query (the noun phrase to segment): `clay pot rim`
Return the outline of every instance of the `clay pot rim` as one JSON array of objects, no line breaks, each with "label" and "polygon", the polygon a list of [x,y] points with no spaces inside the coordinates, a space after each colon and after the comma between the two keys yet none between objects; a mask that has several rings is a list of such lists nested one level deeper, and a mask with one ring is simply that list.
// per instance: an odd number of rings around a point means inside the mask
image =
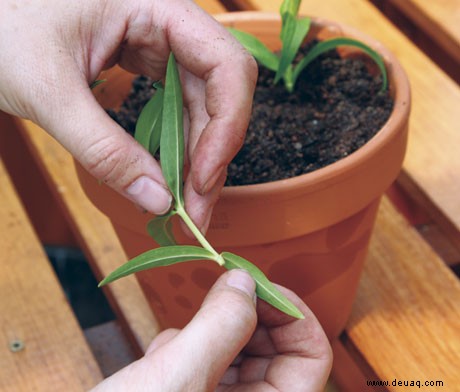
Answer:
[{"label": "clay pot rim", "polygon": [[[352,27],[338,22],[312,16],[312,24],[322,26],[332,26],[345,35],[359,39],[378,51],[383,57],[387,68],[389,83],[389,88],[394,90],[394,105],[393,110],[388,120],[371,140],[351,154],[329,165],[312,172],[289,178],[260,184],[229,186],[224,187],[220,198],[242,199],[258,197],[264,195],[280,196],[285,193],[295,193],[297,189],[302,189],[302,193],[315,191],[327,187],[332,183],[337,181],[341,176],[344,181],[347,172],[352,172],[391,141],[398,134],[399,124],[406,123],[410,110],[410,87],[407,75],[395,55],[377,40]],[[280,24],[280,17],[278,13],[259,11],[242,11],[213,15],[220,23],[228,24],[237,23],[241,21],[274,21]]]}]

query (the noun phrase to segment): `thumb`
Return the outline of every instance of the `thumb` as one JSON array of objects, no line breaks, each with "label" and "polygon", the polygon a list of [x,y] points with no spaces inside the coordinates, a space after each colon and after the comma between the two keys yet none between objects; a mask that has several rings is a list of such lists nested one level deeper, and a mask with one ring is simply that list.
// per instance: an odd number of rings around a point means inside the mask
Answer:
[{"label": "thumb", "polygon": [[86,169],[99,180],[105,183],[121,194],[148,211],[158,215],[167,212],[171,204],[171,196],[167,189],[159,164],[136,140],[111,119],[97,102],[86,83],[75,82],[66,85],[66,96],[62,98],[56,111],[49,112],[40,119],[40,124],[68,150],[82,165]]},{"label": "thumb", "polygon": [[255,330],[256,322],[256,314],[254,298],[255,283],[247,272],[240,270],[232,270],[223,274],[213,286],[200,309],[193,319],[183,330],[165,330],[154,341],[144,357],[113,375],[97,386],[93,391],[138,391],[142,390],[181,391],[211,391],[215,390],[224,373],[238,354],[247,343]]},{"label": "thumb", "polygon": [[175,338],[171,343],[170,349],[181,353],[181,365],[176,368],[180,368],[183,381],[191,383],[183,385],[194,385],[194,390],[214,390],[224,373],[238,354],[247,343],[255,330],[257,319],[255,305],[255,282],[247,272],[242,270],[232,270],[223,274],[215,284],[207,296],[201,308],[192,320]]}]

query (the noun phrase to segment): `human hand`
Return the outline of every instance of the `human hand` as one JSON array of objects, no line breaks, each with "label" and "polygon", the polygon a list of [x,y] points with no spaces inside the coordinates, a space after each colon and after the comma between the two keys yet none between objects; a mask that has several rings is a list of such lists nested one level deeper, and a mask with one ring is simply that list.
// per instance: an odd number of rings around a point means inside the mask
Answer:
[{"label": "human hand", "polygon": [[189,123],[187,152],[191,170],[185,185],[185,200],[189,214],[198,226],[205,230],[209,222],[211,211],[223,185],[227,166],[241,145],[249,119],[257,71],[254,61],[225,29],[190,0],[138,0],[134,1],[110,0],[84,0],[69,3],[56,0],[7,0],[2,3],[0,45],[0,110],[34,121],[54,137],[93,175],[148,211],[159,215],[167,211],[171,201],[158,163],[105,113],[95,100],[89,87],[102,70],[118,63],[128,71],[145,74],[156,80],[163,77],[169,53],[173,51],[181,68],[185,103]]},{"label": "human hand", "polygon": [[305,320],[298,320],[284,314],[259,299],[256,308],[254,298],[255,283],[246,271],[232,270],[222,275],[210,291],[201,308],[191,322],[182,330],[168,329],[159,334],[150,345],[144,357],[105,380],[95,388],[92,392],[117,391],[200,391],[251,391],[310,392],[323,390],[331,368],[332,356],[328,340],[314,315],[296,295],[287,289],[279,288],[305,315]]}]

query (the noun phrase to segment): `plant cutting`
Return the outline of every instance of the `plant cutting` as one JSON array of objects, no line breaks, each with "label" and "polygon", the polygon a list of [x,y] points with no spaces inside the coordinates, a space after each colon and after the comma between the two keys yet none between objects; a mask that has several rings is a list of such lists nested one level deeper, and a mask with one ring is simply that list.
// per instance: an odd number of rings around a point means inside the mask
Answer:
[{"label": "plant cutting", "polygon": [[[397,176],[401,168],[407,141],[407,127],[410,105],[410,93],[407,77],[394,55],[373,39],[348,26],[312,17],[310,29],[305,40],[308,49],[315,43],[334,38],[349,38],[362,42],[380,55],[384,60],[388,78],[387,94],[391,95],[393,102],[388,120],[378,125],[375,136],[352,153],[313,171],[291,171],[283,179],[260,177],[263,181],[225,186],[215,206],[206,238],[218,254],[229,252],[250,260],[272,281],[287,287],[296,292],[313,311],[330,338],[338,336],[343,329],[348,318],[358,285],[381,196]],[[163,327],[182,327],[192,318],[212,284],[223,269],[216,263],[197,260],[162,268],[143,270],[136,275],[154,313]],[[144,228],[154,229],[151,215],[140,212],[128,201],[105,185],[101,185],[77,163],[76,168],[83,189],[93,203],[109,218],[129,258],[134,258],[156,246]],[[279,14],[260,12],[232,12],[215,17],[225,26],[255,36],[271,51],[278,54],[282,52],[280,37],[282,19]],[[119,110],[125,101],[133,105],[129,92],[136,77],[116,67],[100,76],[110,81],[93,90],[96,98],[106,110]],[[257,164],[251,164],[257,150],[275,151],[275,161],[283,159],[290,153],[298,153],[289,141],[280,139],[279,145],[256,144],[247,150],[242,160],[251,162],[243,177],[259,176]],[[273,84],[271,75],[267,83],[267,94],[262,100],[272,100],[274,93],[282,92],[279,107],[267,111],[291,114],[292,107],[283,108],[284,100],[289,101],[289,94],[281,83]],[[305,81],[311,74],[314,78],[323,63],[322,56],[304,69],[295,82],[293,92],[310,93],[310,87],[305,85]],[[167,220],[177,242],[183,244],[189,243],[189,238],[184,235],[178,222],[181,218],[176,214]],[[361,49],[349,46],[341,47],[337,59],[350,57],[365,60],[370,59]],[[307,121],[299,124],[291,122],[286,125],[279,124],[281,128],[289,128],[301,135],[309,133]],[[380,98],[383,78],[376,78],[373,90]],[[364,63],[377,74],[382,75],[372,59]],[[278,124],[266,122],[262,128],[270,130]],[[164,94],[164,87],[157,85],[157,93]],[[358,127],[367,126],[369,121],[365,118]],[[278,152],[280,146],[290,146],[286,151]],[[253,119],[258,118],[255,105]]]},{"label": "plant cutting", "polygon": [[[289,315],[298,318],[304,318],[303,314],[268,280],[261,270],[244,258],[229,252],[218,253],[211,245],[190,218],[185,209],[183,194],[184,138],[183,129],[183,114],[182,89],[174,56],[171,52],[168,62],[166,74],[165,89],[160,83],[156,83],[157,92],[145,107],[139,118],[136,128],[135,138],[154,156],[160,147],[161,154],[162,170],[167,184],[174,199],[174,207],[165,215],[156,217],[148,223],[147,229],[149,233],[161,247],[146,252],[132,259],[111,273],[101,282],[100,286],[136,272],[151,268],[160,267],[193,260],[211,260],[228,269],[240,268],[247,270],[256,282],[256,292],[257,296]],[[170,219],[176,214],[182,219],[201,245],[201,247],[188,245],[177,245],[171,230]]]}]

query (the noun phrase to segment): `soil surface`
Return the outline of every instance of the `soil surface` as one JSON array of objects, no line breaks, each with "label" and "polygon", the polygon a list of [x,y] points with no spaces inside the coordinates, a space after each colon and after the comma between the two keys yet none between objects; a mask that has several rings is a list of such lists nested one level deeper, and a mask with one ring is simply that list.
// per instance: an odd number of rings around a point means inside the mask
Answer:
[{"label": "soil surface", "polygon": [[[241,185],[261,183],[292,177],[319,169],[349,155],[370,140],[387,120],[393,107],[392,99],[387,92],[381,92],[381,77],[371,75],[363,61],[356,58],[342,59],[334,51],[320,57],[308,66],[300,76],[297,82],[294,93],[288,93],[281,82],[273,87],[274,73],[261,67],[253,105],[253,112],[244,145],[229,166],[227,185]],[[133,91],[117,114],[110,110],[109,114],[129,132],[133,133],[136,119],[142,107],[153,93],[152,81],[142,76],[133,82]]]}]

